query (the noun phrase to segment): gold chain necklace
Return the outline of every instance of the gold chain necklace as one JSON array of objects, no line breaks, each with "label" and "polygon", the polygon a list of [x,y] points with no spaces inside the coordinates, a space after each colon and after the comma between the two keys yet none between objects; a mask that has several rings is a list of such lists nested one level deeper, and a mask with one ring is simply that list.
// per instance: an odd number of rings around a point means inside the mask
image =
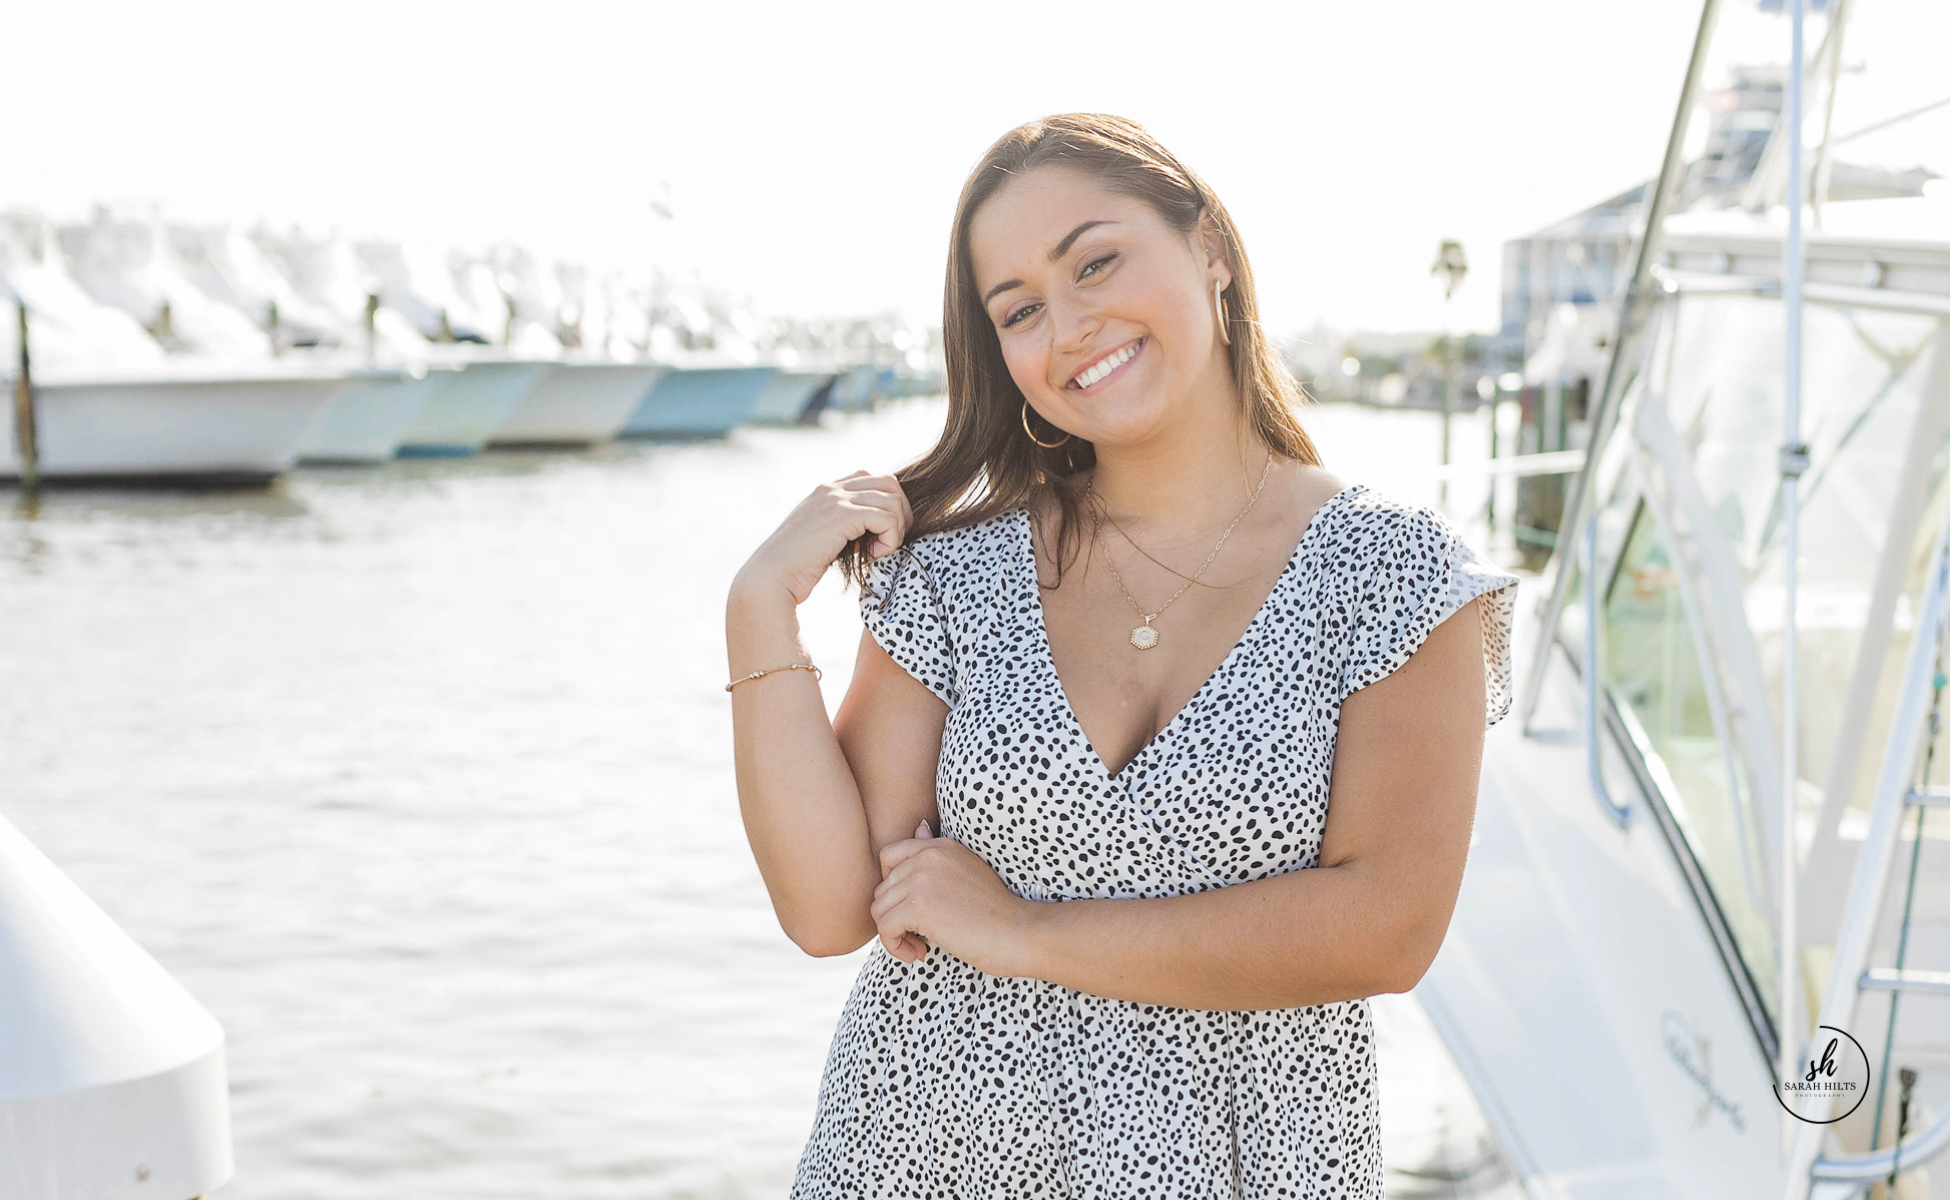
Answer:
[{"label": "gold chain necklace", "polygon": [[[1155,647],[1159,641],[1159,633],[1151,622],[1162,613],[1199,578],[1214,559],[1233,529],[1252,508],[1269,477],[1274,455],[1269,453],[1262,477],[1247,505],[1227,528],[1204,563],[1170,599],[1154,613],[1147,614],[1124,586],[1106,545],[1102,546],[1103,555],[1114,581],[1142,620],[1142,624],[1132,629],[1129,639],[1131,645],[1140,651]],[[1101,525],[1105,515],[1100,511],[1101,497],[1094,497],[1094,477],[1086,487],[1086,494],[1092,497],[1093,527],[1093,541],[1100,541]]]}]

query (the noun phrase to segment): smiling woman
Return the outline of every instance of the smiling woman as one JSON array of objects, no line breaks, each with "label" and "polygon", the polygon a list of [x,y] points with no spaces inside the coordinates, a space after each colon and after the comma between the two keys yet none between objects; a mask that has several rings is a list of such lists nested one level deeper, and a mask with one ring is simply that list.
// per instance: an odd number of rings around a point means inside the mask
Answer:
[{"label": "smiling woman", "polygon": [[[1118,117],[1069,113],[1021,126],[997,141],[970,175],[957,204],[946,273],[943,330],[951,407],[948,437],[899,478],[916,520],[910,536],[1010,510],[1041,491],[1061,510],[1059,555],[1067,560],[1082,530],[1083,491],[1100,439],[1066,436],[1065,397],[1122,386],[1108,372],[1080,382],[1076,376],[1102,368],[1102,361],[1032,361],[1037,330],[1066,317],[1087,297],[1121,305],[1133,300],[1175,306],[1172,323],[1192,337],[1170,347],[1174,360],[1158,370],[1177,377],[1213,366],[1227,376],[1253,436],[1295,463],[1319,465],[1319,455],[1296,415],[1304,398],[1260,327],[1256,289],[1239,233],[1219,197],[1142,128]],[[1141,358],[1150,348],[1141,332],[1118,344],[1096,336],[1088,346],[1094,358]],[[985,240],[992,251],[999,237],[1024,255],[978,279],[976,253]],[[848,547],[839,560],[844,574],[856,582],[868,560],[865,542]],[[1043,377],[1066,365],[1073,373],[1053,381],[1048,395],[1019,385],[1025,374]],[[978,474],[990,480],[985,495],[957,509]]]},{"label": "smiling woman", "polygon": [[[991,148],[965,186],[953,226],[943,321],[951,397],[940,443],[894,476],[858,472],[815,488],[742,568],[727,601],[727,634],[740,805],[754,853],[785,932],[811,954],[842,954],[874,942],[837,1027],[793,1197],[1380,1196],[1382,1159],[1368,996],[1412,988],[1442,943],[1466,858],[1485,726],[1507,712],[1515,577],[1480,558],[1433,509],[1403,504],[1326,472],[1297,417],[1302,397],[1261,336],[1243,245],[1216,196],[1138,126],[1114,117],[1072,113],[1017,128]],[[797,640],[796,609],[834,560],[863,585],[861,656],[832,722]]]}]

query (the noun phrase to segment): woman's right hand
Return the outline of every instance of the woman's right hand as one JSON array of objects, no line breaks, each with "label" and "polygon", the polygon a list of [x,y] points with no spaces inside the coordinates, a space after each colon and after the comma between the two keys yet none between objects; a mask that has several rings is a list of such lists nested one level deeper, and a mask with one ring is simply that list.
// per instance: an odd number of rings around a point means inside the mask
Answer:
[{"label": "woman's right hand", "polygon": [[899,547],[912,520],[911,507],[893,474],[874,475],[861,468],[840,479],[818,485],[754,552],[734,578],[733,592],[784,590],[795,606],[804,602],[847,544],[869,532],[878,535],[869,552],[877,558]]}]

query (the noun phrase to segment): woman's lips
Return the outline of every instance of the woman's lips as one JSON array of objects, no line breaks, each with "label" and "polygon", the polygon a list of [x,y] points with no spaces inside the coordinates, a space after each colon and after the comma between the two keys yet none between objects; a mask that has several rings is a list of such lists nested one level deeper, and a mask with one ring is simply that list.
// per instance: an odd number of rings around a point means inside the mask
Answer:
[{"label": "woman's lips", "polygon": [[1108,379],[1137,357],[1145,344],[1146,338],[1139,338],[1114,350],[1097,360],[1073,377],[1067,386],[1078,391],[1087,391]]}]

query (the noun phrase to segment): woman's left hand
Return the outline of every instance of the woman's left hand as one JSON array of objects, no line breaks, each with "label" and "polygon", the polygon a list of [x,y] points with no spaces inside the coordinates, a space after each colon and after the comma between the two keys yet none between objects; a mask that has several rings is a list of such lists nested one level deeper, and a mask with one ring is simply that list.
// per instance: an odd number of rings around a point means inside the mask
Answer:
[{"label": "woman's left hand", "polygon": [[[926,956],[928,944],[937,945],[990,975],[1024,975],[1026,926],[1038,905],[1013,893],[981,858],[956,839],[933,836],[923,820],[914,837],[888,845],[880,852],[884,878],[877,888],[870,911],[884,945],[904,962],[917,962]],[[928,940],[918,951],[911,949],[918,938],[902,936],[909,933]]]}]

